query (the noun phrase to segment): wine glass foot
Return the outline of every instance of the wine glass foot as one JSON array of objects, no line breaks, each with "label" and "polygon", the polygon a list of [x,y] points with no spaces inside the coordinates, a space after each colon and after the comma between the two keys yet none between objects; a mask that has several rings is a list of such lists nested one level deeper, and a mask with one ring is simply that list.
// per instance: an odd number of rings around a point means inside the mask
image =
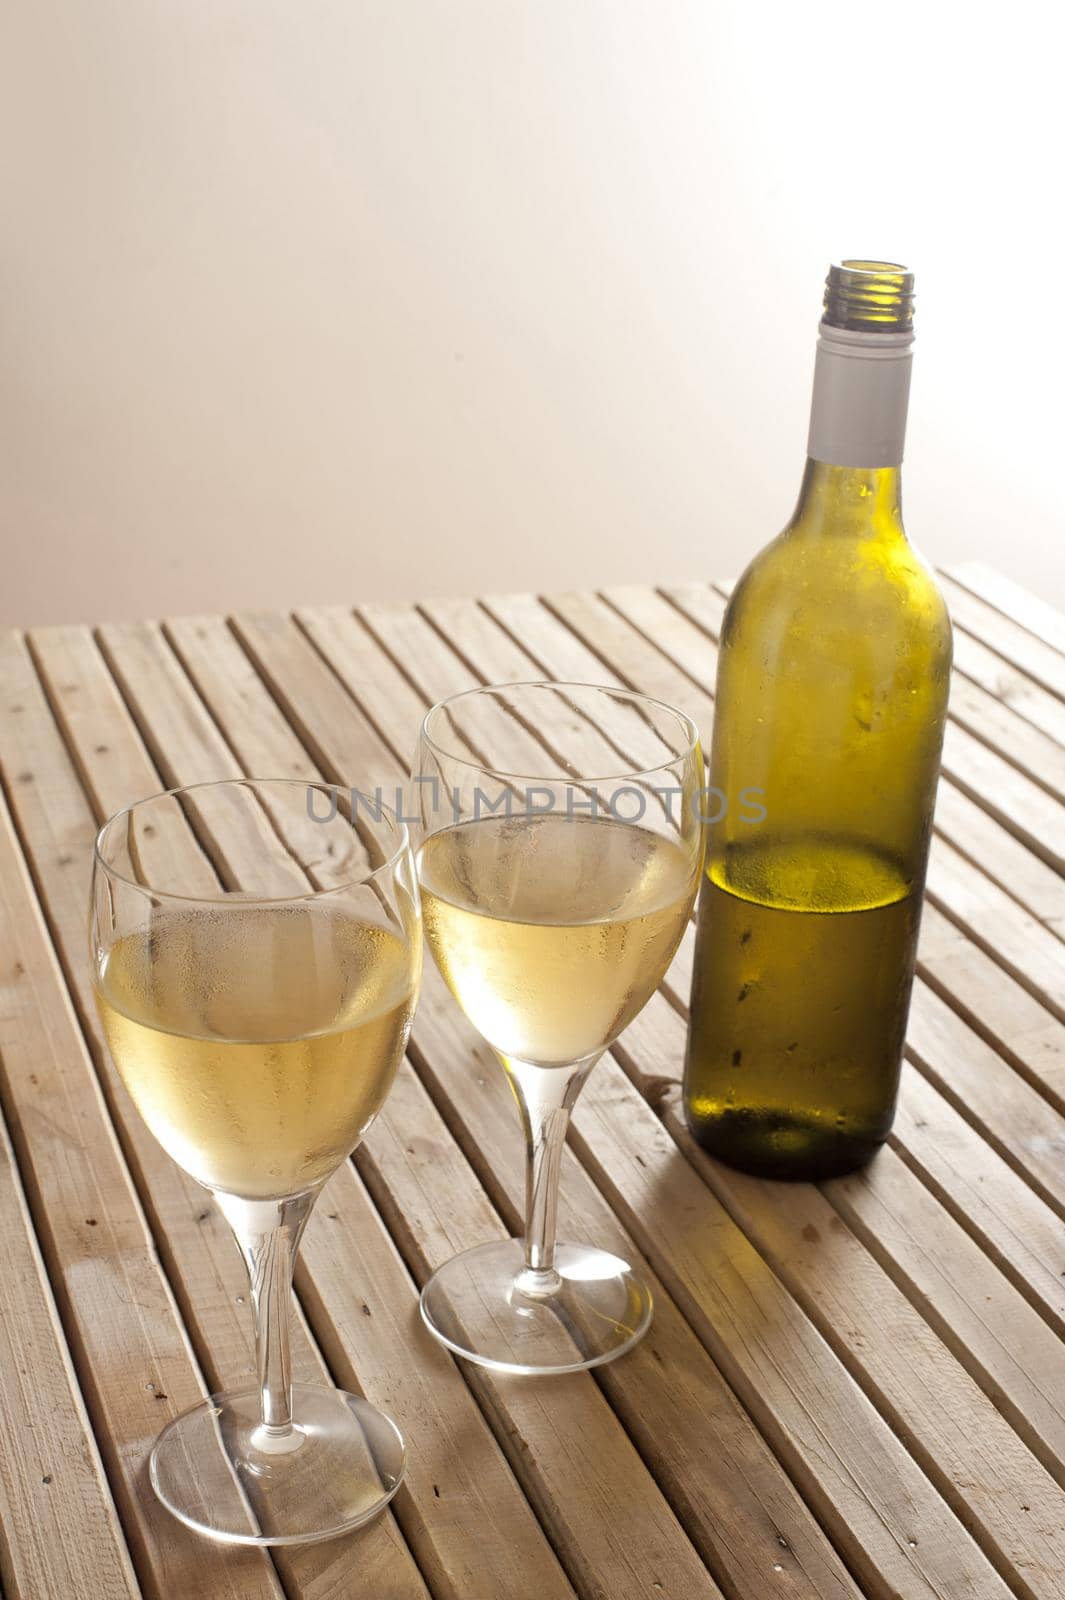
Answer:
[{"label": "wine glass foot", "polygon": [[556,1245],[554,1267],[558,1281],[525,1273],[524,1241],[509,1239],[469,1249],[442,1265],[427,1282],[421,1296],[421,1315],[433,1335],[456,1355],[497,1371],[534,1375],[562,1374],[597,1366],[621,1356],[635,1345],[650,1324],[652,1312],[651,1290],[622,1259],[595,1247],[563,1243]]},{"label": "wine glass foot", "polygon": [[172,1421],[160,1436],[150,1457],[150,1478],[157,1497],[180,1521],[201,1534],[222,1542],[263,1546],[304,1544],[328,1539],[356,1529],[377,1515],[395,1494],[405,1473],[405,1449],[401,1433],[391,1419],[358,1396],[326,1387],[297,1384],[292,1388],[293,1424],[292,1432],[272,1433],[261,1426],[259,1390],[229,1392],[211,1397]]}]

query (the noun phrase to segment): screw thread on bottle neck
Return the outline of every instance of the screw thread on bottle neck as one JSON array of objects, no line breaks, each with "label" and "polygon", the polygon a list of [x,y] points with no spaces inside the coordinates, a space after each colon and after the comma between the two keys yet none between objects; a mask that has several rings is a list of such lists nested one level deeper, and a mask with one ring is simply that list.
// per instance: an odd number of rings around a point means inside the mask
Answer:
[{"label": "screw thread on bottle neck", "polygon": [[900,333],[912,331],[914,299],[914,276],[906,268],[896,263],[868,260],[846,259],[831,266],[827,277],[824,298],[823,323],[828,326],[856,332]]}]

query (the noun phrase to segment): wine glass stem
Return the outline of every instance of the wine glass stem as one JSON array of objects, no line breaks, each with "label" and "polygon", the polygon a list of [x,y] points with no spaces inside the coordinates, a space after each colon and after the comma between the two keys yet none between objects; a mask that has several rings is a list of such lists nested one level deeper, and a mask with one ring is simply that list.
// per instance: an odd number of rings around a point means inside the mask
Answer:
[{"label": "wine glass stem", "polygon": [[505,1064],[521,1110],[526,1137],[526,1210],[525,1267],[519,1275],[518,1286],[528,1294],[549,1294],[558,1289],[560,1281],[554,1265],[560,1168],[570,1114],[595,1060],[586,1060],[569,1066],[544,1068],[507,1057]]},{"label": "wine glass stem", "polygon": [[233,1231],[248,1269],[254,1319],[262,1423],[255,1442],[261,1448],[277,1448],[293,1436],[291,1402],[291,1366],[289,1324],[293,1272],[298,1245],[318,1193],[318,1189],[279,1200],[250,1200],[218,1193],[215,1198]]}]

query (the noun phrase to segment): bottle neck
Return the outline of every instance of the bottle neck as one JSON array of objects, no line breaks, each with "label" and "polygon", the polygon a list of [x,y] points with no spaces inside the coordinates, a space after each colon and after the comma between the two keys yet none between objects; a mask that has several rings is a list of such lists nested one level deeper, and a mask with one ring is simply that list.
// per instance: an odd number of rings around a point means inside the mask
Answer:
[{"label": "bottle neck", "polygon": [[807,462],[797,506],[788,528],[793,535],[888,541],[905,540],[901,503],[901,473],[898,466],[871,468],[844,467],[810,458]]},{"label": "bottle neck", "polygon": [[910,382],[912,333],[895,331],[885,332],[837,328],[822,323],[818,342],[810,422],[808,455],[813,462],[843,469],[897,469],[902,463]]}]

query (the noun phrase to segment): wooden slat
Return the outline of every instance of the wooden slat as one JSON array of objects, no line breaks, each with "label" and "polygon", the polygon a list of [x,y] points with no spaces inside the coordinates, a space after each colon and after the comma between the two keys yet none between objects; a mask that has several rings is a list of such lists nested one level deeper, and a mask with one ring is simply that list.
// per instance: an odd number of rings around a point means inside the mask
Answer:
[{"label": "wooden slat", "polygon": [[[107,731],[124,717],[124,706],[116,685],[104,666],[87,628],[63,627],[32,631],[27,642],[40,671],[52,711],[89,800],[95,820],[101,822],[124,807],[166,786],[138,738],[130,748],[113,749]],[[177,807],[164,809],[157,828],[137,840],[146,871],[165,882],[178,870],[190,893],[212,893],[217,887],[217,875],[209,859],[192,838]],[[42,715],[40,738],[48,740],[51,729]]]},{"label": "wooden slat", "polygon": [[[0,1119],[0,1383],[0,1425],[4,1444],[0,1457],[0,1574],[8,1600],[36,1600],[42,1596],[93,1592],[109,1600],[140,1595],[98,1449],[71,1363],[7,1130]],[[18,907],[10,907],[5,872],[1,907],[4,957],[0,975],[0,1042],[5,1056],[33,1047],[34,1020],[22,997],[31,978],[17,942],[10,912],[25,909],[25,892]],[[7,809],[1,800],[5,866],[9,862]]]},{"label": "wooden slat", "polygon": [[918,953],[918,970],[924,980],[981,1036],[1061,1111],[1065,1113],[1065,1026],[1023,986],[1005,974],[1002,968],[958,926],[928,902],[923,912]]},{"label": "wooden slat", "polygon": [[986,809],[959,786],[941,781],[938,791],[934,818],[936,832],[982,874],[988,876],[1060,939],[1065,939],[1065,881],[1055,868],[1030,850],[1026,844],[1006,831]]},{"label": "wooden slat", "polygon": [[[1022,841],[1060,874],[1065,869],[1065,855],[1061,841],[1065,828],[1065,805],[1002,758],[999,754],[954,721],[948,721],[943,744],[943,770],[953,782],[1001,823],[1006,831]],[[1065,893],[1056,914],[1065,920]],[[987,728],[988,737],[994,730]]]},{"label": "wooden slat", "polygon": [[[391,1410],[409,1437],[408,1480],[393,1507],[438,1595],[464,1595],[473,1547],[500,1596],[516,1595],[513,1548],[522,1550],[526,1569],[547,1594],[560,1597],[571,1592],[451,1361],[435,1348],[417,1320],[415,1289],[351,1168],[345,1165],[329,1183],[305,1237],[302,1280],[325,1319],[317,1328],[339,1379]],[[418,1595],[421,1587],[389,1513],[353,1540],[281,1556],[304,1587],[310,1564],[325,1593],[341,1592],[376,1566],[379,1583],[397,1594]],[[169,670],[137,681],[136,705],[160,747],[181,748],[165,731],[175,721],[186,729],[204,725],[191,684],[179,673]],[[199,782],[209,780],[214,759],[223,777],[241,769],[230,749],[210,738],[192,742],[184,753]],[[477,1509],[469,1524],[458,1521],[432,1488],[449,1472],[458,1497]],[[132,761],[138,742],[126,713],[109,727],[109,750]],[[244,655],[220,621],[213,634],[222,671]],[[236,1268],[243,1337],[251,1332],[239,1259],[229,1240],[227,1262]],[[317,1360],[299,1323],[295,1357]],[[112,654],[134,682],[134,668],[122,659],[122,639],[112,635]],[[352,1225],[347,1230],[324,1228],[341,1209]],[[352,1306],[372,1301],[376,1311],[366,1319],[351,1314]],[[464,1454],[461,1469],[452,1463],[453,1440],[462,1437]],[[277,743],[279,726],[264,717],[263,726]],[[288,732],[289,756],[294,759],[295,736]],[[344,1331],[359,1335],[354,1349]],[[91,766],[93,752],[85,750],[82,758]],[[166,649],[158,635],[151,648]],[[323,1381],[321,1368],[309,1380]],[[242,686],[235,671],[228,681]]]},{"label": "wooden slat", "polygon": [[[97,630],[101,650],[132,711],[163,780],[169,786],[187,786],[243,775],[230,749],[200,703],[188,693],[187,679],[157,625],[148,623],[109,624]],[[310,818],[285,816],[283,830],[274,826],[264,808],[253,802],[239,808],[209,791],[194,798],[197,832],[216,864],[224,857],[228,882],[251,892],[284,894],[303,892],[308,882],[293,855],[293,847],[311,861],[320,850],[320,838]],[[144,714],[145,705],[156,708],[155,718]],[[267,772],[264,777],[286,776]]]},{"label": "wooden slat", "polygon": [[1065,1118],[1016,1073],[938,996],[924,987],[915,994],[907,1037],[908,1049],[923,1071],[992,1145],[1039,1192],[1045,1201],[1065,1216]]},{"label": "wooden slat", "polygon": [[536,596],[529,594],[500,594],[487,597],[480,602],[487,611],[528,653],[549,677],[616,686],[622,682],[601,658],[589,649],[569,628],[548,612]]},{"label": "wooden slat", "polygon": [[976,943],[999,963],[1016,981],[1059,1018],[1065,1018],[1065,951],[1060,940],[994,882],[980,873],[943,838],[935,838],[931,848],[926,889],[930,899]]},{"label": "wooden slat", "polygon": [[[971,680],[960,671],[955,671],[952,676],[950,695],[950,717],[970,734],[989,745],[1058,799],[1065,798],[1065,746],[1017,713],[1011,706]],[[1059,710],[1065,711],[1065,704],[1054,701]]]},{"label": "wooden slat", "polygon": [[983,1139],[975,1128],[918,1071],[905,1067],[892,1143],[894,1148],[1058,1333],[1065,1338],[1065,1234],[1060,1219]]},{"label": "wooden slat", "polygon": [[[486,635],[480,622],[464,606],[460,611],[456,605],[450,605],[446,624],[449,628],[461,632],[467,657],[474,661],[482,675],[495,676],[496,660],[493,654],[484,654],[491,649],[492,635]],[[593,1077],[596,1082],[611,1069],[604,1063]],[[383,691],[380,681],[375,679],[375,693],[379,694]],[[474,649],[470,642],[475,636],[479,637],[479,648]],[[811,1493],[816,1495],[821,1492],[821,1485],[811,1486]],[[409,638],[412,625],[408,619],[404,626]],[[446,1082],[451,1083],[454,1077],[454,1069],[446,1075]],[[425,608],[431,615],[434,610],[434,606],[427,604]],[[418,652],[410,653],[409,660],[416,660]],[[377,627],[383,627],[382,619],[378,616]],[[444,619],[440,618],[440,626],[444,625]],[[437,1023],[437,1033],[441,1025]]]},{"label": "wooden slat", "polygon": [[1061,652],[1065,652],[1065,614],[1004,574],[979,561],[971,561],[945,569],[948,577]]},{"label": "wooden slat", "polygon": [[[628,685],[678,706],[695,720],[707,749],[713,718],[712,696],[693,681],[686,679],[667,658],[598,596],[571,593],[543,596],[543,604],[566,625]],[[684,684],[682,697],[677,694],[678,681]]]},{"label": "wooden slat", "polygon": [[955,626],[963,629],[1060,699],[1065,699],[1065,656],[1056,649],[950,578],[942,577],[941,583]]},{"label": "wooden slat", "polygon": [[1059,744],[1065,744],[1065,703],[965,630],[958,628],[954,630],[954,660],[955,678],[962,677],[981,687],[1016,715]]},{"label": "wooden slat", "polygon": [[[863,1172],[822,1185],[824,1194],[851,1229],[981,1387],[1050,1474],[1065,1484],[1065,1346],[1050,1326],[897,1155],[889,1147]],[[817,1276],[800,1257],[794,1268],[816,1284]],[[855,1287],[841,1276],[841,1295],[849,1299]],[[803,1231],[803,1241],[819,1254],[822,1245]],[[821,1275],[835,1271],[830,1260],[819,1266]]]}]

